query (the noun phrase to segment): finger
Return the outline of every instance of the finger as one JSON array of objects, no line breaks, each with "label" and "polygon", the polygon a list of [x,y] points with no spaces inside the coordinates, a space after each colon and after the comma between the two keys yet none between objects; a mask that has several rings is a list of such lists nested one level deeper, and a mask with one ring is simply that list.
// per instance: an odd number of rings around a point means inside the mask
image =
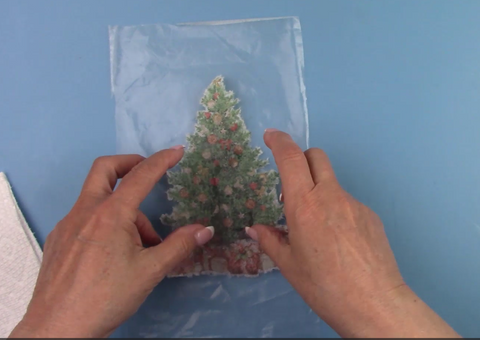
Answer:
[{"label": "finger", "polygon": [[326,153],[322,150],[318,148],[310,148],[304,153],[308,163],[310,169],[311,175],[315,184],[334,181],[336,182],[336,178],[333,169]]},{"label": "finger", "polygon": [[105,156],[97,158],[94,162],[88,175],[87,176],[82,189],[82,193],[92,194],[98,196],[107,196],[112,193],[118,179],[124,177],[131,169],[145,159],[141,155],[130,154],[128,155]]},{"label": "finger", "polygon": [[253,239],[259,242],[261,248],[272,260],[280,269],[287,266],[290,258],[291,250],[287,239],[281,231],[273,227],[264,225],[254,225],[254,226],[246,228],[246,233]]},{"label": "finger", "polygon": [[155,275],[160,279],[161,279],[170,272],[191,254],[195,248],[208,242],[213,237],[214,233],[213,227],[206,227],[196,224],[179,228],[169,235],[162,243],[157,246],[145,249],[147,260],[150,263]]},{"label": "finger", "polygon": [[161,243],[161,238],[154,229],[150,221],[143,212],[139,211],[138,210],[137,219],[135,223],[143,243],[149,246],[155,246]]},{"label": "finger", "polygon": [[170,149],[160,151],[149,157],[140,163],[127,174],[119,185],[116,191],[113,193],[112,198],[121,200],[132,208],[137,208],[144,199],[169,168],[175,166],[183,156],[183,146],[177,146]]},{"label": "finger", "polygon": [[282,190],[287,200],[295,200],[300,198],[314,188],[314,183],[309,170],[308,163],[301,149],[291,138],[288,134],[277,130],[267,130],[264,136],[265,144],[271,149],[280,173],[282,184]]}]

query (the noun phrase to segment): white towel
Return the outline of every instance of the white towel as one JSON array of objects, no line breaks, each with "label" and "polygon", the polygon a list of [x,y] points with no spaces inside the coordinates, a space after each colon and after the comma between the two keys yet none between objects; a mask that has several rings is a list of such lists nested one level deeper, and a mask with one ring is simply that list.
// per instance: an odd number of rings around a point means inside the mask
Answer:
[{"label": "white towel", "polygon": [[5,174],[0,172],[0,338],[6,338],[24,315],[27,307],[32,295],[42,258],[42,251],[26,222],[17,204]]}]

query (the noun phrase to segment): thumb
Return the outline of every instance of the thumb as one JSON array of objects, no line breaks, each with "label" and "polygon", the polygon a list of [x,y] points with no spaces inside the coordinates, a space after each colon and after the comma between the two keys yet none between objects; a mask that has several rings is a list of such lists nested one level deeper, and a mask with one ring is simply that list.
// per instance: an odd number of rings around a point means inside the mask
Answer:
[{"label": "thumb", "polygon": [[254,226],[245,228],[246,233],[253,239],[259,242],[261,248],[274,262],[280,269],[285,266],[286,266],[291,254],[291,249],[287,239],[283,233],[280,230],[273,227],[259,224]]},{"label": "thumb", "polygon": [[170,272],[191,254],[195,248],[208,242],[214,236],[214,227],[205,227],[198,224],[181,227],[177,229],[173,232],[159,245],[145,249],[148,258],[152,263],[155,273],[162,278]]}]

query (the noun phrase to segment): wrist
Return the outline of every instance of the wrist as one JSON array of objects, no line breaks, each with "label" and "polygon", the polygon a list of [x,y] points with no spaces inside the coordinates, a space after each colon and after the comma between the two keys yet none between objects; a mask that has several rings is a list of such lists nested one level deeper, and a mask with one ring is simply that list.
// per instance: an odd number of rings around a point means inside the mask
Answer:
[{"label": "wrist", "polygon": [[367,305],[369,309],[365,312],[368,322],[361,327],[357,327],[355,337],[408,337],[406,332],[408,327],[408,320],[411,307],[410,302],[419,300],[416,294],[404,283],[393,289],[372,299],[372,303]]},{"label": "wrist", "polygon": [[9,337],[13,338],[76,338],[99,337],[103,336],[97,332],[93,331],[81,321],[85,318],[69,318],[57,316],[53,316],[48,313],[43,313],[39,315],[27,311],[24,317],[14,329]]},{"label": "wrist", "polygon": [[50,338],[79,337],[77,338],[85,337],[85,335],[81,334],[70,328],[70,329],[63,327],[59,327],[59,325],[55,323],[43,322],[31,322],[26,320],[22,320],[14,329],[8,338]]},{"label": "wrist", "polygon": [[324,311],[320,315],[342,338],[399,337],[395,335],[397,312],[402,309],[402,305],[404,300],[412,298],[413,293],[407,285],[402,284],[394,289],[387,292],[382,293],[368,289],[362,289],[360,285],[355,289],[351,290],[349,295],[345,296],[344,291],[337,296],[333,296],[328,303],[333,308]]},{"label": "wrist", "polygon": [[390,335],[398,337],[418,337],[441,338],[445,337],[452,338],[456,338],[461,337],[453,329],[414,292],[406,285],[394,292],[393,308],[389,316],[391,319]]},{"label": "wrist", "polygon": [[416,295],[406,284],[403,284],[384,294],[380,295],[374,294],[368,295],[360,301],[354,301],[342,316],[333,322],[332,326],[342,337],[381,338],[393,337],[400,338],[429,337],[435,338],[442,337],[460,337],[457,333]]}]

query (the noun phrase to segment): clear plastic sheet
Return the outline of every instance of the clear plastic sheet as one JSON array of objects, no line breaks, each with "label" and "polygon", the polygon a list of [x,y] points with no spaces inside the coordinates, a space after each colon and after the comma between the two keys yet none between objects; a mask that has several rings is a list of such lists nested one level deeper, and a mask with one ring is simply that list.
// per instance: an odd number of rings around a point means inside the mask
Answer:
[{"label": "clear plastic sheet", "polygon": [[[308,118],[303,77],[303,50],[300,24],[297,18],[270,19],[169,25],[164,24],[121,27],[110,27],[111,74],[112,88],[116,105],[117,153],[136,153],[148,156],[159,150],[178,144],[186,144],[186,136],[194,132],[199,104],[206,87],[218,74],[224,75],[226,85],[241,101],[242,117],[251,133],[251,145],[260,147],[263,152],[261,159],[269,159],[270,163],[264,170],[276,170],[270,150],[264,146],[263,135],[265,128],[276,128],[288,132],[303,149],[308,148]],[[229,336],[248,337],[293,336],[319,336],[311,326],[319,320],[305,305],[277,271],[252,278],[238,278],[214,276],[168,279],[161,283],[139,311],[123,329],[126,336],[157,337],[214,337]],[[167,200],[168,183],[164,178],[147,198],[141,207],[163,237],[171,230],[160,223],[159,216],[172,211],[172,202]],[[308,329],[302,327],[306,321],[310,325]]]}]

